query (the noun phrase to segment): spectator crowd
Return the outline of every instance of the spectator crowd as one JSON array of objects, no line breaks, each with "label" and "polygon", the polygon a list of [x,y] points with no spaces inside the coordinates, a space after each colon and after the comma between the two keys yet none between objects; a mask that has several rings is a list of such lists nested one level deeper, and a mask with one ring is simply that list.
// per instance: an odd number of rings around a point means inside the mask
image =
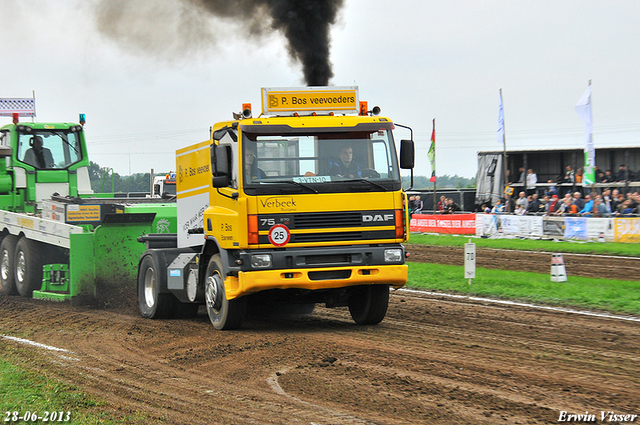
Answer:
[{"label": "spectator crowd", "polygon": [[[640,215],[640,192],[621,193],[619,189],[605,187],[602,193],[593,192],[586,194],[583,199],[582,186],[577,190],[568,192],[561,198],[558,184],[573,184],[574,188],[583,184],[583,168],[574,171],[573,166],[567,166],[564,175],[560,175],[555,182],[548,179],[543,198],[538,197],[543,193],[536,190],[537,177],[531,168],[525,171],[521,166],[519,182],[526,183],[526,191],[520,191],[516,200],[505,194],[504,200],[499,200],[492,206],[483,205],[482,210],[487,213],[527,215],[604,217]],[[640,178],[640,171],[634,175],[623,163],[615,174],[612,170],[602,171],[596,167],[595,171],[597,184],[601,187],[607,183],[629,183],[637,177]]]},{"label": "spectator crowd", "polygon": [[513,200],[507,195],[504,201],[498,199],[493,207],[482,205],[482,211],[486,213],[502,214],[560,216],[610,217],[615,216],[632,216],[640,214],[640,193],[636,191],[623,194],[617,189],[606,189],[600,194],[593,192],[583,197],[580,191],[566,193],[562,199],[556,194],[551,195],[546,194],[540,199],[536,193],[527,196],[524,191],[520,192],[517,199]]},{"label": "spectator crowd", "polygon": [[[589,188],[582,188],[583,170],[579,168],[576,173],[571,166],[567,166],[564,175],[559,176],[556,181],[550,180],[544,186],[545,190],[535,190],[538,183],[537,176],[532,169],[519,168],[519,183],[526,183],[526,190],[520,191],[515,198],[506,193],[503,199],[496,200],[494,205],[482,204],[481,211],[488,214],[502,214],[560,216],[608,217],[625,216],[640,216],[640,191],[629,191],[623,194],[619,188],[608,188],[604,187],[601,193],[593,192],[583,195],[582,191]],[[600,189],[607,183],[628,183],[624,189],[629,189],[629,183],[637,177],[640,181],[640,171],[635,174],[628,170],[625,165],[621,164],[617,173],[612,173],[611,169],[604,172],[596,168],[596,183],[600,183]],[[451,214],[463,211],[454,200],[443,195],[437,204],[437,213],[444,214]],[[418,195],[411,195],[409,199],[410,214],[419,213],[423,210],[423,202]],[[569,183],[573,185],[574,191],[569,191],[561,198],[560,183],[565,184]],[[507,176],[512,174],[507,169]]]}]

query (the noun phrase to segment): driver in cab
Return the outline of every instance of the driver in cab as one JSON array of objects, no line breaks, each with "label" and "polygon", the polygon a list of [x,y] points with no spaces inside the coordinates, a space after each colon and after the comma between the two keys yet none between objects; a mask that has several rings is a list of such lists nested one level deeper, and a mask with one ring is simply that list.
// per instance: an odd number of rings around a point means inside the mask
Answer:
[{"label": "driver in cab", "polygon": [[31,148],[26,151],[23,161],[24,162],[37,168],[43,169],[48,168],[53,168],[54,164],[53,155],[52,157],[51,151],[43,146],[43,140],[41,136],[36,135],[31,138],[30,143]]},{"label": "driver in cab", "polygon": [[347,145],[343,145],[339,152],[339,158],[337,162],[331,162],[327,173],[332,176],[338,176],[348,178],[353,178],[362,177],[362,173],[360,167],[353,159],[353,150],[351,146]]}]

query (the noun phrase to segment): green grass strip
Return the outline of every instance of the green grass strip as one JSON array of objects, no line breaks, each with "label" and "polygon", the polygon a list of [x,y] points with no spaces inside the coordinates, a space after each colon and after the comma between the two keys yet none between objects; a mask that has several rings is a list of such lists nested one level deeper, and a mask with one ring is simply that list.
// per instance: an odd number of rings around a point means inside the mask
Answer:
[{"label": "green grass strip", "polygon": [[640,244],[628,243],[610,243],[588,242],[556,241],[547,240],[512,239],[502,238],[498,239],[480,238],[473,236],[447,235],[431,235],[427,234],[411,233],[410,235],[409,244],[416,244],[438,246],[462,246],[470,240],[479,248],[486,248],[507,249],[531,251],[538,251],[560,253],[572,253],[595,254],[627,256],[640,257]]},{"label": "green grass strip", "polygon": [[[57,379],[50,377],[38,370],[37,363],[44,360],[28,360],[33,357],[39,357],[32,349],[15,348],[10,344],[5,344],[0,338],[0,422],[13,423],[45,423],[43,419],[26,421],[20,420],[14,420],[14,411],[18,417],[24,417],[26,412],[37,413],[37,416],[44,417],[46,411],[50,413],[48,423],[81,424],[144,424],[149,423],[149,419],[139,415],[133,416],[121,416],[110,412],[106,403],[98,402],[78,388],[64,383]],[[52,415],[55,411],[56,421]],[[70,413],[67,421],[67,412]],[[62,414],[62,420],[58,419]]]},{"label": "green grass strip", "polygon": [[622,313],[640,314],[640,282],[569,276],[567,282],[551,282],[550,274],[545,274],[478,268],[476,270],[476,277],[469,285],[469,280],[464,278],[464,267],[434,264],[408,262],[409,272],[407,287],[432,291],[440,291],[462,294],[567,306],[580,307]]}]

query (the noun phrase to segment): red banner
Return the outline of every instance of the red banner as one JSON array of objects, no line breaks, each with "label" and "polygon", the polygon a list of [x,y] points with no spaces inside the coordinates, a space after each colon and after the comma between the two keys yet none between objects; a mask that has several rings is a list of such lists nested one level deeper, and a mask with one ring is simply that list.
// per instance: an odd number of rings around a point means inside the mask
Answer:
[{"label": "red banner", "polygon": [[439,214],[435,215],[415,214],[411,217],[410,226],[410,232],[458,234],[476,234],[476,214]]}]

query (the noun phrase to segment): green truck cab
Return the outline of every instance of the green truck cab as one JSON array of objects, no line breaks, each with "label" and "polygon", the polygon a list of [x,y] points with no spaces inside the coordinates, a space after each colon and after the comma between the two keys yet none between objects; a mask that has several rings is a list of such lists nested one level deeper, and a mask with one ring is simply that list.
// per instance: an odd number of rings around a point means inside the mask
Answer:
[{"label": "green truck cab", "polygon": [[89,162],[82,124],[73,123],[16,123],[6,125],[0,128],[0,209],[17,212],[36,212],[42,200],[50,198],[55,192],[61,196],[81,197],[93,195],[89,178]]},{"label": "green truck cab", "polygon": [[126,293],[128,283],[131,297],[135,298],[135,285],[138,259],[146,247],[136,239],[145,234],[176,232],[176,205],[163,199],[145,198],[118,198],[113,194],[95,194],[91,188],[89,173],[90,165],[84,133],[84,116],[80,115],[80,123],[20,123],[14,114],[14,122],[0,128],[0,294],[15,294],[42,299],[84,303],[98,301],[114,303],[114,294]]}]

